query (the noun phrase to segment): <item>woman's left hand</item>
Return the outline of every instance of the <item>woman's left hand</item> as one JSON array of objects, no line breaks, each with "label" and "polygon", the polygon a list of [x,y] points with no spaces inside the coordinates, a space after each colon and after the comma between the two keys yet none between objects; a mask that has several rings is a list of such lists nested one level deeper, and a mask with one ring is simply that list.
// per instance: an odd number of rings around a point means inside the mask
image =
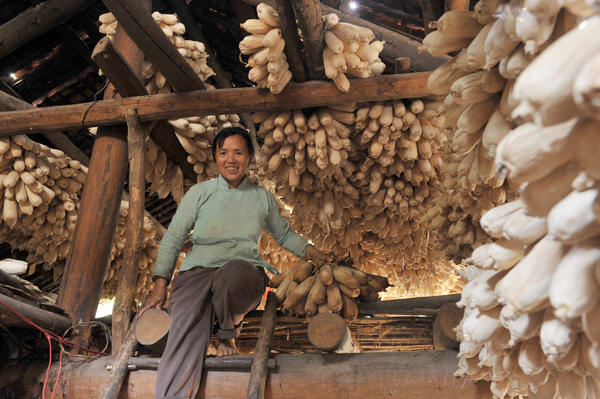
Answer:
[{"label": "woman's left hand", "polygon": [[306,259],[314,262],[325,261],[330,261],[334,258],[331,254],[322,252],[313,246],[314,245],[309,244],[306,248],[305,257]]}]

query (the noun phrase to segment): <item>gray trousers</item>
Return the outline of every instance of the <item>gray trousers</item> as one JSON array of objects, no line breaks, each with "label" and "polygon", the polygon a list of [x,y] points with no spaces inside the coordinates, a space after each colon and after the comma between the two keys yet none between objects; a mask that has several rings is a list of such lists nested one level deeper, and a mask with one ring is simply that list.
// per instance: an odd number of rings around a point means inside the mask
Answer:
[{"label": "gray trousers", "polygon": [[264,292],[268,278],[263,269],[241,260],[233,260],[218,268],[210,268],[198,267],[185,272],[175,278],[170,298],[169,311],[171,322],[167,344],[158,368],[156,394],[156,399],[190,399],[195,398],[200,388],[203,371],[203,364],[215,319],[217,323],[216,335],[222,339],[238,338],[241,327],[241,323],[245,314],[257,307]]}]

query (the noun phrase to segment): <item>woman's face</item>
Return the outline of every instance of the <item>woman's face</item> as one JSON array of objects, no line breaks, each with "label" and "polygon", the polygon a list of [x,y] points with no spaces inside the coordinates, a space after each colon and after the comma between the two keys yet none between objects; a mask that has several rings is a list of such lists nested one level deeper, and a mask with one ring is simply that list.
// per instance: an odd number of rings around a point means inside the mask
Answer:
[{"label": "woman's face", "polygon": [[217,147],[215,154],[216,161],[219,172],[226,180],[229,184],[229,188],[237,188],[237,187],[244,177],[251,160],[246,143],[242,136],[238,135],[226,137],[222,145]]}]

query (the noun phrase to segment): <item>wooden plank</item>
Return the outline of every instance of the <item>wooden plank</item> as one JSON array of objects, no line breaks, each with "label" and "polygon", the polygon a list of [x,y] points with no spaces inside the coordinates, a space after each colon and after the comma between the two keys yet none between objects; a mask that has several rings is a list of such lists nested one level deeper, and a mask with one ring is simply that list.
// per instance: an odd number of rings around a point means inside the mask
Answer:
[{"label": "wooden plank", "polygon": [[[96,311],[113,242],[127,168],[127,151],[126,130],[122,125],[113,127],[99,129],[93,148],[86,182],[83,189],[81,204],[70,250],[67,258],[57,301],[77,322],[86,322],[92,320]],[[119,26],[115,35],[116,46],[123,52],[128,62],[134,70],[141,71],[143,55]],[[74,331],[77,343],[87,345],[90,334],[89,327],[78,326]],[[109,85],[104,95],[106,99],[115,96],[114,86]],[[150,8],[150,1],[144,1]]]},{"label": "wooden plank", "polygon": [[[78,160],[87,167],[89,164],[89,159],[87,155],[71,142],[71,141],[67,135],[61,132],[48,132],[43,134],[46,139],[56,148],[62,151],[73,159]],[[16,97],[10,95],[0,90],[0,111],[27,110],[35,108],[33,105]]]},{"label": "wooden plank", "polygon": [[307,80],[307,76],[302,55],[302,47],[298,35],[298,28],[291,1],[289,0],[276,0],[276,9],[279,15],[279,22],[283,37],[286,43],[284,49],[289,67],[295,82],[301,82]]},{"label": "wooden plank", "polygon": [[272,343],[274,329],[277,322],[277,317],[276,310],[278,303],[274,291],[268,291],[267,299],[261,322],[261,326],[252,363],[247,391],[246,399],[263,399],[265,395],[265,390],[268,370],[267,365]]},{"label": "wooden plank", "polygon": [[322,55],[323,51],[323,42],[324,28],[322,18],[321,6],[319,0],[303,0],[299,1],[291,1],[298,22],[298,26],[301,32],[306,53],[307,68],[309,78],[313,80],[324,78],[324,74],[323,59]]},{"label": "wooden plank", "polygon": [[[149,95],[147,90],[118,50],[114,46],[108,37],[104,37],[97,44],[92,54],[92,59],[104,73],[122,97],[128,97]],[[195,182],[197,176],[193,170],[193,166],[186,161],[187,154],[177,139],[173,132],[173,128],[165,121],[159,121],[150,132],[150,136],[161,148],[167,154],[168,158],[179,166],[186,177]]]},{"label": "wooden plank", "polygon": [[246,112],[305,108],[340,103],[362,102],[424,97],[430,94],[426,86],[428,72],[386,75],[364,79],[353,79],[348,93],[341,93],[332,82],[312,81],[301,83],[289,83],[282,93],[275,95],[264,89],[254,88],[237,88],[203,91],[196,91],[106,100],[97,102],[51,107],[45,107],[33,110],[0,113],[0,137],[30,132],[52,131],[69,128],[112,125],[124,123],[124,111],[135,106],[142,122],[164,119],[174,119],[188,116]]},{"label": "wooden plank", "polygon": [[[278,368],[270,372],[265,393],[267,399],[325,398],[332,399],[395,398],[410,399],[434,398],[439,399],[492,399],[488,381],[474,382],[467,378],[452,377],[457,367],[456,351],[422,351],[411,352],[340,354],[274,355]],[[63,370],[60,381],[62,399],[95,399],[108,378],[106,366],[111,363],[111,358],[99,358],[92,360],[63,362]],[[239,371],[207,370],[198,396],[207,399],[218,398],[241,399],[245,397],[249,374]],[[121,398],[138,399],[153,399],[157,371],[149,370],[131,371],[121,394]],[[46,371],[44,365],[39,365],[36,372],[25,372],[24,390],[27,397],[41,397],[39,378],[43,379]],[[57,361],[50,372],[55,372],[58,366]]]},{"label": "wooden plank", "polygon": [[18,312],[41,327],[49,330],[58,334],[61,334],[72,326],[72,322],[69,317],[45,310],[33,305],[22,302],[0,293],[0,324],[11,326],[29,328],[35,328],[23,320],[12,311],[14,310]]},{"label": "wooden plank", "polygon": [[410,298],[384,301],[363,303],[359,303],[358,307],[360,315],[371,314],[405,314],[406,311],[418,312],[418,310],[433,310],[438,309],[443,305],[447,303],[456,303],[460,298],[460,294],[450,294],[450,295]]},{"label": "wooden plank", "polygon": [[26,10],[14,18],[5,23],[0,26],[0,59],[13,51],[45,33],[57,26],[67,21],[76,14],[90,6],[93,3],[85,0],[48,0]]},{"label": "wooden plank", "polygon": [[129,109],[125,115],[128,127],[127,138],[129,166],[129,208],[126,233],[127,243],[123,251],[123,264],[119,272],[115,301],[113,306],[112,343],[112,354],[116,356],[119,352],[129,329],[129,323],[137,286],[138,270],[138,264],[140,255],[144,214],[145,180],[144,162],[145,154],[145,130],[139,122],[135,109]]},{"label": "wooden plank", "polygon": [[[400,57],[410,57],[413,71],[432,71],[442,64],[447,61],[450,57],[446,56],[442,57],[434,57],[426,52],[419,53],[418,48],[423,44],[402,34],[365,20],[353,15],[325,5],[321,3],[321,9],[323,14],[335,13],[342,22],[346,22],[372,29],[377,39],[385,41],[385,45],[381,55],[388,63],[393,63],[395,58]],[[274,5],[274,0],[242,0],[247,3],[255,5],[261,2],[265,2]]]},{"label": "wooden plank", "polygon": [[186,91],[204,88],[202,81],[194,72],[192,68],[154,21],[149,11],[142,6],[138,0],[104,0],[105,5],[115,16],[119,23],[139,48],[166,78],[169,84],[177,91]]}]

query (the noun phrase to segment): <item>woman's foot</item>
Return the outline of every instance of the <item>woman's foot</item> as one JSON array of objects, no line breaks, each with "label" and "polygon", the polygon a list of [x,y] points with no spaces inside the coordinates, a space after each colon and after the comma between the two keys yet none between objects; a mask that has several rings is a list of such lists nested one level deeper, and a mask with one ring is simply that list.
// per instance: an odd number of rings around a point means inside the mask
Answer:
[{"label": "woman's foot", "polygon": [[217,349],[217,357],[224,357],[228,356],[239,355],[239,351],[237,349],[234,339],[220,339],[219,342]]}]

